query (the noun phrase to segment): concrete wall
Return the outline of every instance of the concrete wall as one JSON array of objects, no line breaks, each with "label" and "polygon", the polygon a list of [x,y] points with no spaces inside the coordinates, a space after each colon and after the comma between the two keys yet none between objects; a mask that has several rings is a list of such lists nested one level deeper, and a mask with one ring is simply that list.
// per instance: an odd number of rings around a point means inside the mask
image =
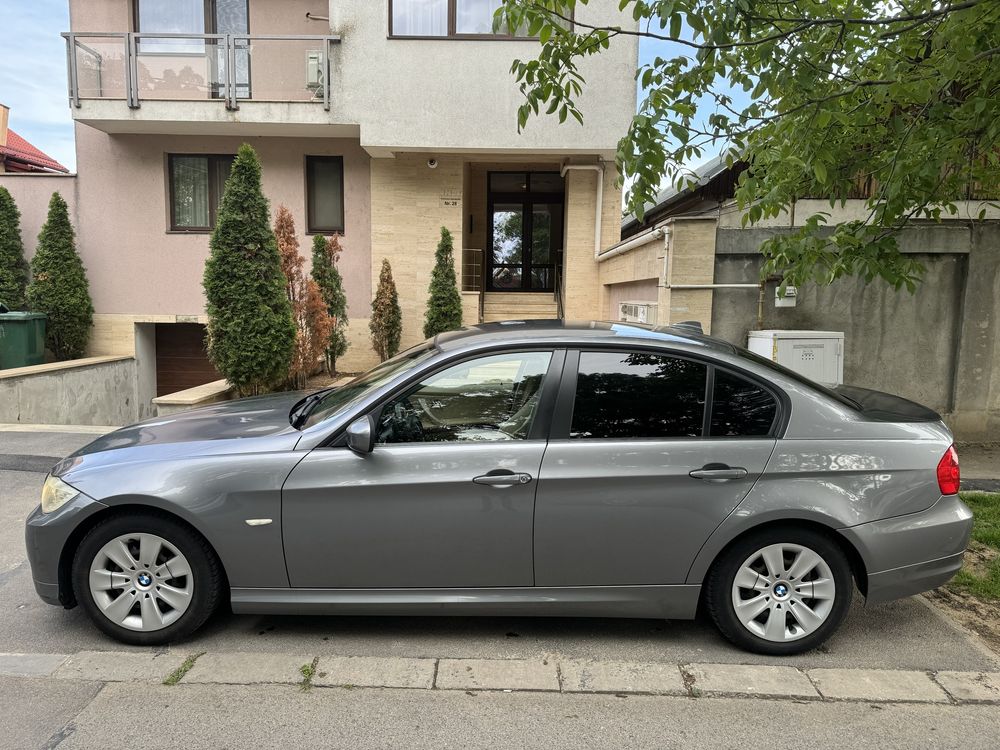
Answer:
[{"label": "concrete wall", "polygon": [[[578,102],[585,119],[582,127],[571,119],[561,126],[555,116],[535,118],[521,135],[517,131],[516,109],[524,100],[509,70],[514,59],[532,59],[540,51],[538,41],[388,39],[388,2],[365,0],[329,0],[331,26],[343,39],[334,59],[333,90],[337,92],[333,117],[361,124],[361,142],[368,149],[462,151],[530,150],[557,153],[601,152],[610,158],[635,109],[636,37],[616,37],[607,51],[581,61],[579,70],[588,83]],[[577,4],[577,20],[635,28],[631,15],[618,12],[618,0],[592,0],[587,5]]]},{"label": "concrete wall", "polygon": [[[1000,226],[993,224],[974,226],[916,226],[904,231],[900,246],[926,267],[925,279],[914,294],[894,290],[879,281],[868,285],[857,279],[842,279],[827,287],[810,285],[799,290],[796,308],[774,308],[774,284],[767,284],[763,328],[836,330],[845,332],[844,382],[899,394],[942,412],[960,440],[1000,440]],[[719,229],[714,279],[718,283],[753,283],[759,279],[760,243],[779,229],[747,230]],[[748,330],[757,326],[757,290],[722,289],[715,291],[712,316],[713,334],[744,346]]]},{"label": "concrete wall", "polygon": [[0,423],[47,424],[120,425],[134,422],[139,415],[136,398],[136,361],[126,357],[85,360],[14,369],[0,372]]}]

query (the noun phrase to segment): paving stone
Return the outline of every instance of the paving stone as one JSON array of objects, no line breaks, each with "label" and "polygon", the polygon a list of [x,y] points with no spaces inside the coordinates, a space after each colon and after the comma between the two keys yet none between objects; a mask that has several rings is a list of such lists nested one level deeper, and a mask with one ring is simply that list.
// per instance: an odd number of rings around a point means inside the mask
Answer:
[{"label": "paving stone", "polygon": [[83,651],[70,656],[52,675],[57,678],[91,680],[110,682],[140,680],[152,680],[161,681],[179,667],[187,656],[177,653],[154,654],[150,653]]},{"label": "paving stone", "polygon": [[302,681],[301,667],[312,663],[314,657],[310,655],[256,653],[231,653],[219,654],[207,653],[199,657],[189,672],[183,677],[182,682],[189,683],[257,684],[266,683],[298,683]]},{"label": "paving stone", "polygon": [[542,660],[498,660],[460,659],[440,659],[438,669],[436,687],[443,689],[530,690],[559,691],[559,684],[556,666],[552,660],[547,663]]},{"label": "paving stone", "polygon": [[935,675],[938,683],[954,698],[961,701],[986,702],[1000,702],[1000,673],[942,671]]},{"label": "paving stone", "polygon": [[563,692],[645,693],[682,695],[687,693],[679,668],[675,664],[570,660],[560,662],[559,667]]},{"label": "paving stone", "polygon": [[316,671],[311,684],[318,686],[345,686],[431,689],[433,686],[436,660],[427,658],[358,657],[321,657],[318,662]]},{"label": "paving stone", "polygon": [[38,654],[0,653],[0,675],[27,677],[48,676],[53,672],[67,659],[67,655],[61,654]]},{"label": "paving stone", "polygon": [[682,668],[691,680],[692,688],[695,692],[805,698],[818,698],[819,694],[804,674],[793,667],[778,666],[717,664],[691,664]]},{"label": "paving stone", "polygon": [[926,673],[918,671],[847,669],[812,669],[807,673],[825,698],[879,701],[947,702],[947,695]]}]

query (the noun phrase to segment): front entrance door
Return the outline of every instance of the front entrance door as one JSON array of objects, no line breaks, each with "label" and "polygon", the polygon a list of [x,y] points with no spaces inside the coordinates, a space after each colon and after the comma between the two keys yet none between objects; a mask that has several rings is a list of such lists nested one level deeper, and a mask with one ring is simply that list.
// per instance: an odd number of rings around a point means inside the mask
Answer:
[{"label": "front entrance door", "polygon": [[523,173],[493,172],[489,175],[488,213],[489,251],[487,255],[487,288],[491,291],[516,292],[552,292],[556,284],[556,270],[561,263],[563,244],[563,205],[562,178],[556,173]]}]

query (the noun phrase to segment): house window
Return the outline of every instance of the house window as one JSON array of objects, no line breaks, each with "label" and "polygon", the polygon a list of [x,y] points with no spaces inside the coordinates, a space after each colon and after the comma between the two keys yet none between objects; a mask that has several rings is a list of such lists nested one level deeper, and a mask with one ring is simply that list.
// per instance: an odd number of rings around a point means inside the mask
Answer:
[{"label": "house window", "polygon": [[[248,0],[133,0],[134,27],[137,32],[199,35],[206,34],[247,34],[249,30],[248,23]],[[205,41],[200,39],[156,38],[139,39],[139,51],[143,53],[170,54],[205,54]]]},{"label": "house window", "polygon": [[488,38],[501,39],[528,38],[526,33],[511,33],[506,30],[494,33],[493,26],[494,15],[503,0],[389,0],[390,16],[390,37]]},{"label": "house window", "polygon": [[339,156],[306,156],[307,230],[310,234],[326,234],[344,231],[344,205],[343,158]]},{"label": "house window", "polygon": [[168,156],[170,212],[170,229],[176,231],[210,231],[214,228],[226,181],[229,176],[234,157],[230,155],[172,155]]}]

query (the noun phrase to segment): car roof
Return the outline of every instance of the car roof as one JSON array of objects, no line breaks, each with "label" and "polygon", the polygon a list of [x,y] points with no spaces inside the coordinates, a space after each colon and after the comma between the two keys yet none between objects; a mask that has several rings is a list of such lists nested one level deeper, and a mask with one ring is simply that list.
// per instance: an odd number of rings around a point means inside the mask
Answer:
[{"label": "car roof", "polygon": [[726,341],[698,333],[692,328],[677,326],[664,326],[656,327],[645,324],[599,321],[527,320],[511,320],[477,325],[439,334],[434,343],[442,351],[450,351],[478,344],[499,343],[513,344],[520,343],[535,344],[548,343],[560,345],[619,344],[624,342],[669,344],[703,348],[735,355],[737,349]]}]

